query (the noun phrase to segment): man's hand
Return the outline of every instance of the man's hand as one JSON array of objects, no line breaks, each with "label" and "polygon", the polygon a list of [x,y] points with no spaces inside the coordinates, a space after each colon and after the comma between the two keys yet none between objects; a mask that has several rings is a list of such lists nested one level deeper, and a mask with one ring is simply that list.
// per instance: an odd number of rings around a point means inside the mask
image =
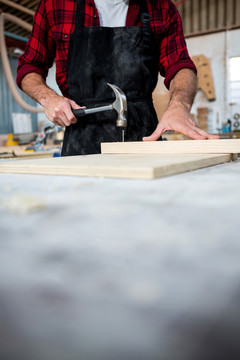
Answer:
[{"label": "man's hand", "polygon": [[77,109],[81,108],[81,107],[77,105],[74,101],[56,94],[53,94],[48,97],[41,102],[45,110],[45,113],[48,119],[55,124],[58,125],[65,127],[76,123],[77,121],[76,117],[73,114],[71,109]]},{"label": "man's hand", "polygon": [[183,133],[191,138],[196,140],[209,139],[217,139],[220,137],[217,135],[211,135],[197,127],[196,123],[195,123],[194,119],[187,109],[181,104],[177,104],[176,106],[169,106],[152,135],[143,138],[143,141],[154,141],[159,139],[162,134],[166,131],[171,130]]},{"label": "man's hand", "polygon": [[47,118],[52,122],[57,125],[64,126],[62,127],[68,126],[77,122],[76,118],[73,114],[71,109],[77,109],[81,108],[74,101],[62,96],[57,95],[54,91],[47,86],[45,81],[40,74],[36,73],[28,73],[23,79],[21,83],[22,89],[26,93],[44,107]]},{"label": "man's hand", "polygon": [[193,139],[199,140],[202,139],[217,139],[220,137],[217,135],[211,135],[204,131],[198,128],[193,118],[190,113],[191,108],[197,89],[197,79],[196,75],[192,70],[188,69],[181,69],[175,76],[172,80],[170,84],[170,99],[168,107],[162,118],[159,123],[156,129],[152,135],[143,138],[143,141],[153,141],[158,140],[161,135],[166,131],[170,130],[179,132],[183,133]]}]

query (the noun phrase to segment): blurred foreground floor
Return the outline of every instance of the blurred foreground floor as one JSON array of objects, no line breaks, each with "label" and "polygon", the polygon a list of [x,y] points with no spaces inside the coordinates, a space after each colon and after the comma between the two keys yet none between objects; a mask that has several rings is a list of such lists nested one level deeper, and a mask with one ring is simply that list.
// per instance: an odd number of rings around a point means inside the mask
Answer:
[{"label": "blurred foreground floor", "polygon": [[234,360],[240,358],[240,178],[240,161],[180,175],[149,181],[0,174],[0,360],[177,360]]}]

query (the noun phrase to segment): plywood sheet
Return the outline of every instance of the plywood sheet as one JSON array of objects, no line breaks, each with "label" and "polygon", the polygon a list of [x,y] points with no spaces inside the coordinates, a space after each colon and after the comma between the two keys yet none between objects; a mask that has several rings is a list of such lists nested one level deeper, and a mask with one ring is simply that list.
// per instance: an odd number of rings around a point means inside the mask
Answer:
[{"label": "plywood sheet", "polygon": [[101,152],[104,154],[145,154],[149,153],[156,154],[174,154],[172,153],[181,154],[207,154],[240,153],[240,139],[220,139],[218,140],[193,140],[171,141],[161,141],[141,142],[143,141],[135,142],[123,142],[101,143]]},{"label": "plywood sheet", "polygon": [[28,160],[7,160],[0,162],[0,173],[36,174],[75,176],[84,176],[103,177],[118,178],[141,179],[152,179],[161,177],[185,172],[213,165],[224,163],[231,160],[231,154],[218,154],[214,155],[198,154],[135,154],[125,155],[118,154],[116,155],[95,155],[79,156],[56,158]]},{"label": "plywood sheet", "polygon": [[48,158],[53,157],[53,153],[51,152],[32,152],[34,153],[28,152],[30,153],[24,152],[26,153],[22,152],[22,153],[20,152],[16,154],[15,152],[11,153],[5,153],[1,154],[0,152],[0,160],[3,159],[10,159],[14,158],[23,159],[43,158]]}]

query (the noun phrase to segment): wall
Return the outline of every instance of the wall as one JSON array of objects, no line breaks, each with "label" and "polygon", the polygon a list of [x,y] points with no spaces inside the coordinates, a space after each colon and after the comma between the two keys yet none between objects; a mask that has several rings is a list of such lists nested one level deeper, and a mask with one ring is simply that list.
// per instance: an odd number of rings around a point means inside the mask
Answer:
[{"label": "wall", "polygon": [[[3,70],[2,63],[0,59],[0,134],[5,134],[13,132],[12,117],[12,113],[27,113],[27,111],[23,110],[16,102],[13,97],[10,91]],[[16,77],[16,73],[17,69],[18,59],[14,58],[10,58],[9,60],[14,79]],[[37,114],[31,114],[33,131],[37,131],[38,127],[37,126]],[[25,102],[33,106],[37,105],[34,101],[28,97],[28,96],[21,92],[21,95]]]},{"label": "wall", "polygon": [[[210,103],[201,90],[198,92],[192,109],[193,114],[197,114],[197,107],[207,107],[212,111],[209,120],[209,131],[216,132],[219,127],[222,123],[226,122],[228,118],[232,118],[233,113],[240,112],[240,104],[234,106],[230,106],[229,89],[229,58],[235,56],[240,56],[240,29],[234,30],[190,38],[186,39],[190,56],[194,56],[203,54],[210,60],[211,64],[216,95],[216,100]],[[160,118],[167,104],[168,98],[168,92],[164,87],[162,78],[160,78],[154,97],[155,102],[159,118]],[[217,118],[219,118],[219,124],[217,124]],[[163,96],[162,101],[160,98],[161,94]]]},{"label": "wall", "polygon": [[207,107],[212,110],[212,122],[210,118],[210,131],[216,131],[217,126],[217,121],[218,115],[220,124],[226,122],[228,118],[232,119],[233,112],[240,112],[240,105],[235,106],[233,110],[230,105],[229,88],[229,58],[233,56],[240,56],[240,44],[239,40],[240,36],[240,29],[229,31],[187,39],[188,48],[191,56],[198,55],[201,53],[210,58],[216,95],[216,100],[212,102],[209,102],[201,91],[198,92],[193,108],[193,112],[196,113],[196,107]]}]

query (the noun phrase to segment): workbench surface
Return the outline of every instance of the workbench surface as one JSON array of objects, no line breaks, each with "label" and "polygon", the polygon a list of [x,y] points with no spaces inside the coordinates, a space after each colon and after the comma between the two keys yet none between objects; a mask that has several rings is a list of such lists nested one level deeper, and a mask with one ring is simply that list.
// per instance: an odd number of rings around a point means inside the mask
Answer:
[{"label": "workbench surface", "polygon": [[240,223],[240,161],[150,181],[1,174],[0,179],[0,359],[9,360],[178,360],[234,360],[240,358]]}]

